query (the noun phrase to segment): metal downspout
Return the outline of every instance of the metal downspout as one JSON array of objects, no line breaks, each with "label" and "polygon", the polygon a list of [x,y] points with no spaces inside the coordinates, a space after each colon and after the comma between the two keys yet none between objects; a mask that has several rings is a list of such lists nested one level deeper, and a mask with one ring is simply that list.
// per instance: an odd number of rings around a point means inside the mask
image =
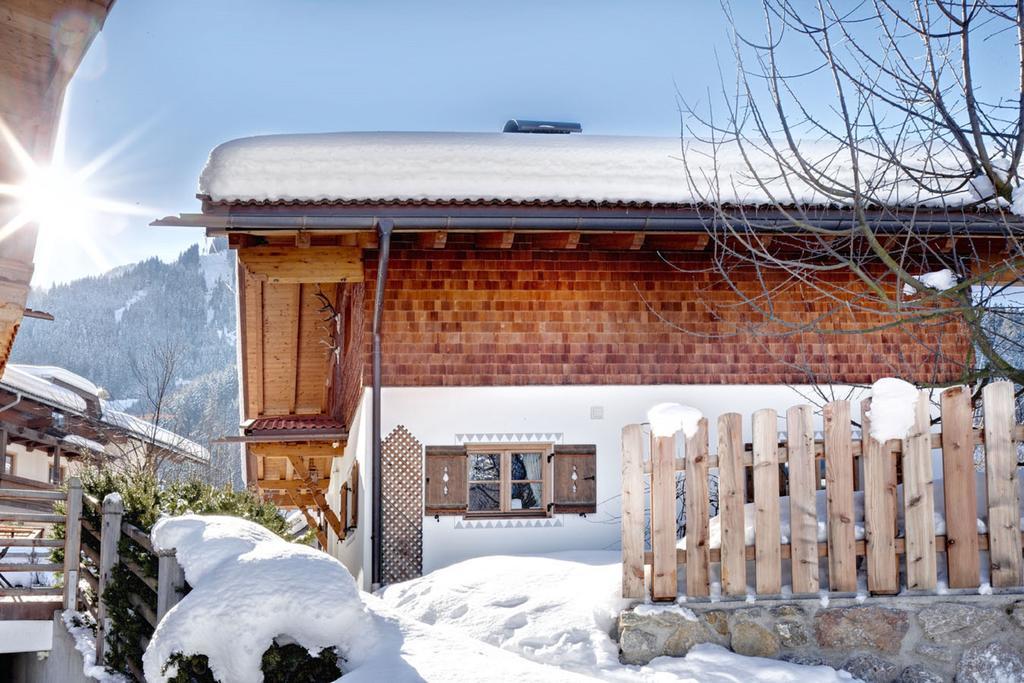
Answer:
[{"label": "metal downspout", "polygon": [[0,407],[0,413],[4,412],[15,407],[20,404],[23,399],[23,394],[19,391],[14,391],[15,399],[10,403],[6,405]]},{"label": "metal downspout", "polygon": [[371,582],[374,589],[379,588],[382,580],[382,482],[381,383],[382,379],[381,334],[383,303],[390,249],[390,240],[394,225],[391,219],[382,219],[377,222],[379,249],[372,329],[372,439],[372,528],[371,541],[372,547]]}]

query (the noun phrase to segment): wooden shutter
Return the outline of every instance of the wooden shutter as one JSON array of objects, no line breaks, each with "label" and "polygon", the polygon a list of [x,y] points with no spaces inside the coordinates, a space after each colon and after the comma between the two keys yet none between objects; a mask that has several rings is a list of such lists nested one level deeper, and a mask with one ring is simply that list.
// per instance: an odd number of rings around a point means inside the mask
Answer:
[{"label": "wooden shutter", "polygon": [[425,511],[427,515],[460,515],[466,513],[468,506],[468,495],[467,472],[468,460],[466,448],[462,446],[426,446],[425,451],[426,468],[425,501]]},{"label": "wooden shutter", "polygon": [[553,489],[552,504],[554,513],[596,513],[596,445],[555,445],[553,449]]}]

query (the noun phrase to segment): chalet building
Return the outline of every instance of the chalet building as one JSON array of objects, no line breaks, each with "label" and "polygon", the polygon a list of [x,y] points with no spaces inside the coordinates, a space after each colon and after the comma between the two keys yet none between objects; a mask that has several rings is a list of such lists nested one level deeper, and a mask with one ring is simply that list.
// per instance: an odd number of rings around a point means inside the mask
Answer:
[{"label": "chalet building", "polygon": [[[201,213],[164,218],[157,225],[205,226],[211,235],[226,235],[238,255],[241,415],[247,481],[283,506],[297,507],[322,526],[321,542],[366,585],[401,580],[474,555],[616,548],[619,541],[620,443],[622,425],[642,421],[649,406],[676,400],[713,415],[747,406],[786,408],[797,398],[787,386],[807,381],[791,361],[801,358],[839,383],[862,384],[895,373],[909,379],[952,375],[903,329],[790,341],[773,356],[749,335],[714,336],[726,323],[710,315],[701,298],[731,295],[704,267],[711,257],[707,212],[693,204],[679,160],[679,140],[578,135],[345,133],[269,136],[228,142],[213,151],[200,180]],[[662,318],[698,320],[703,337],[679,333]],[[778,302],[794,317],[809,315],[806,304],[792,294]],[[734,280],[741,287],[759,276],[752,270],[738,270]],[[824,323],[840,328],[850,322],[841,312]],[[954,332],[947,343],[968,347]],[[760,208],[764,221],[781,218]]]},{"label": "chalet building", "polygon": [[[0,451],[3,455],[3,468],[0,472],[0,488],[54,489],[85,463],[111,462],[139,456],[148,443],[169,460],[209,463],[209,452],[200,445],[141,419],[113,409],[103,397],[103,392],[87,379],[58,367],[8,364],[0,379]],[[49,501],[39,501],[46,508]]]},{"label": "chalet building", "polygon": [[[0,122],[34,164],[45,167],[51,159],[65,91],[87,49],[104,23],[115,0],[6,0],[0,7],[0,113]],[[19,226],[0,241],[0,373],[4,368],[25,310],[32,275],[37,226],[18,219],[20,209],[15,198],[0,194],[0,226]],[[0,184],[17,185],[25,180],[28,170],[17,150],[6,141],[0,143]]]}]

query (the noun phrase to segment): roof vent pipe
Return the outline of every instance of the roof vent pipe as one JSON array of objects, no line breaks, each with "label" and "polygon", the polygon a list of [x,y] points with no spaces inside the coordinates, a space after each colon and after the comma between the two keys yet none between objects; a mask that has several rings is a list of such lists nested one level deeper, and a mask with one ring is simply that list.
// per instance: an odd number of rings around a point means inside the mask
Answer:
[{"label": "roof vent pipe", "polygon": [[539,121],[535,120],[515,119],[509,119],[502,130],[507,133],[563,134],[578,133],[582,132],[581,124],[573,122]]}]

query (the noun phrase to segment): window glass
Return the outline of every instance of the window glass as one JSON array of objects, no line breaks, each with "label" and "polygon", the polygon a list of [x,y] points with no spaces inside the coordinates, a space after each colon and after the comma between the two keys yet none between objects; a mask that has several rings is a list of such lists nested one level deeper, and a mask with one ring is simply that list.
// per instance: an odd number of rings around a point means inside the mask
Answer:
[{"label": "window glass", "polygon": [[511,457],[511,481],[534,480],[538,481],[542,479],[542,462],[543,458],[541,453],[513,453]]},{"label": "window glass", "polygon": [[500,484],[496,483],[492,484],[482,483],[471,483],[469,489],[469,511],[491,511],[496,512],[500,510]]},{"label": "window glass", "polygon": [[513,483],[511,487],[511,510],[534,510],[542,508],[541,483]]},{"label": "window glass", "polygon": [[496,481],[500,479],[500,454],[473,454],[471,457],[471,467],[469,475],[470,481]]}]

